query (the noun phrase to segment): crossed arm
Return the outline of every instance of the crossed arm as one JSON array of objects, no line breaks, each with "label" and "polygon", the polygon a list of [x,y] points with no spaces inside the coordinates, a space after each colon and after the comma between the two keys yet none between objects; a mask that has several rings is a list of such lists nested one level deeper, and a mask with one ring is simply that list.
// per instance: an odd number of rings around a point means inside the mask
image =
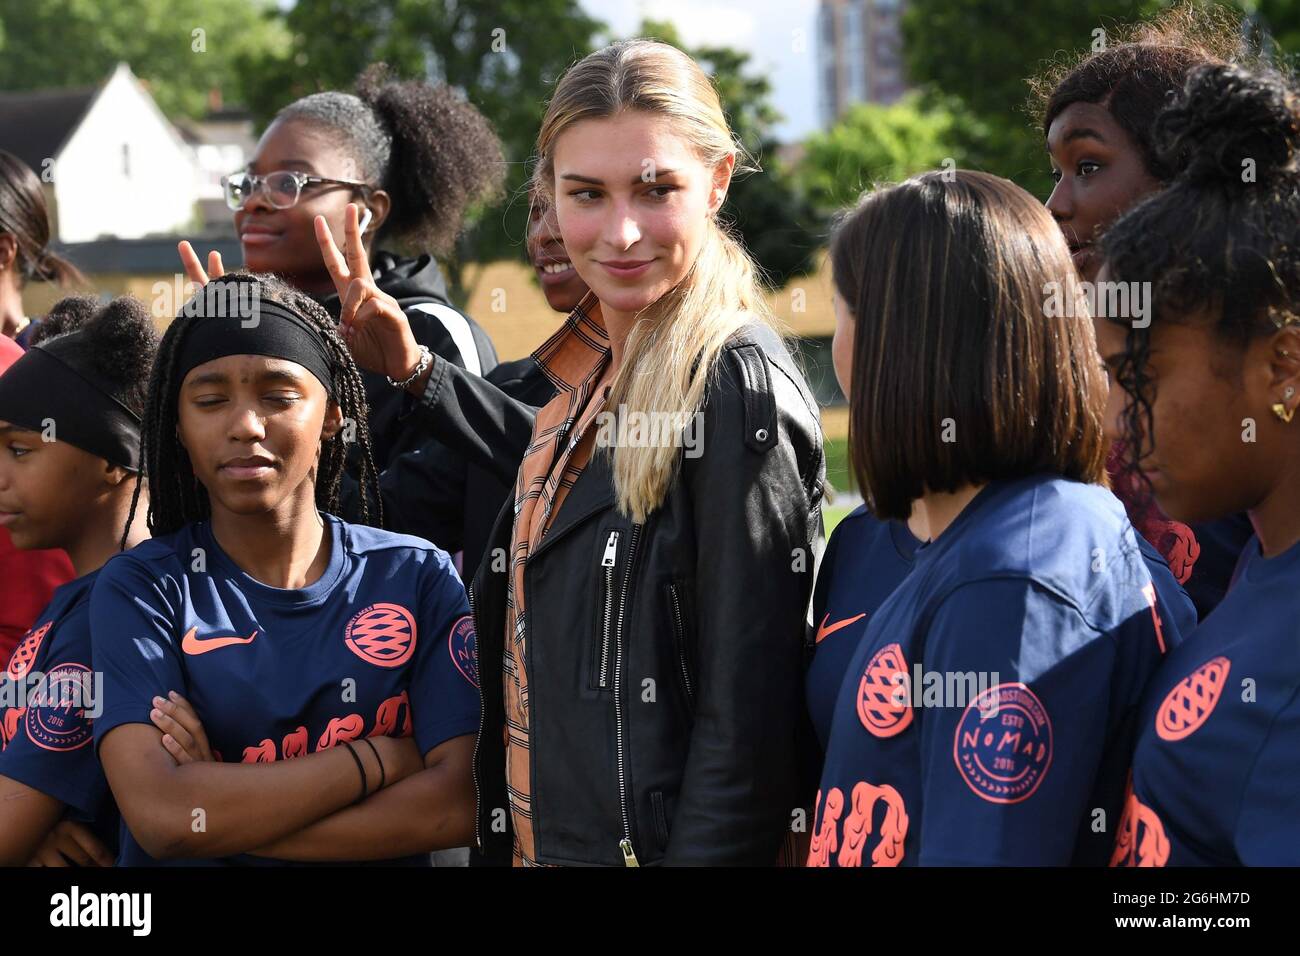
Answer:
[{"label": "crossed arm", "polygon": [[353,750],[364,766],[368,796],[357,804],[363,778],[346,747],[340,746],[303,757],[264,764],[229,764],[214,761],[196,713],[177,695],[171,701],[155,698],[154,725],[127,723],[108,732],[99,747],[106,775],[133,836],[155,858],[227,856],[242,853],[299,861],[384,859],[466,844],[472,837],[474,806],[471,767],[473,736],[466,735],[448,740],[421,756],[412,738],[368,737],[375,748],[356,742]]},{"label": "crossed arm", "polygon": [[12,778],[0,774],[0,866],[64,866],[74,863],[81,866],[112,866],[112,854],[86,825],[63,818],[66,808],[62,801]]}]

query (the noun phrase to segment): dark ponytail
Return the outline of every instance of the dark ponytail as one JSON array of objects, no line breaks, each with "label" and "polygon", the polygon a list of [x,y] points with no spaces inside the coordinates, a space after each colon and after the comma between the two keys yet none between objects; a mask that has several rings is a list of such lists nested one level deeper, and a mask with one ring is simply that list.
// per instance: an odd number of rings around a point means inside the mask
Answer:
[{"label": "dark ponytail", "polygon": [[329,92],[313,94],[296,101],[277,113],[277,120],[300,120],[327,128],[344,142],[358,165],[357,177],[391,194],[392,208],[378,235],[412,250],[445,255],[451,251],[472,205],[491,202],[499,196],[506,175],[502,147],[490,123],[474,106],[445,84],[431,85],[422,81],[398,81],[384,64],[373,64],[358,79],[355,93]]},{"label": "dark ponytail", "polygon": [[70,262],[49,250],[50,228],[47,206],[41,183],[30,167],[11,153],[0,149],[0,232],[13,236],[16,244],[15,264],[22,284],[32,280],[54,282],[62,287],[74,284],[85,284],[84,276]]},{"label": "dark ponytail", "polygon": [[1250,71],[1236,67],[1211,65],[1199,69],[1192,74],[1182,98],[1156,120],[1154,132],[1164,162],[1177,171],[1183,189],[1224,189],[1259,192],[1262,185],[1265,200],[1274,188],[1293,189],[1296,181],[1296,159],[1300,144],[1296,90],[1286,77],[1274,71]]}]

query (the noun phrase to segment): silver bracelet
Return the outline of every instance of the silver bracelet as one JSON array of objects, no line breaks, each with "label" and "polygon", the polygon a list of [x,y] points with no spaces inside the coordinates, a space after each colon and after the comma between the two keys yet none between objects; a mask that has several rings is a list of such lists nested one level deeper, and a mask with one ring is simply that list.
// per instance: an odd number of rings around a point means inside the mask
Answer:
[{"label": "silver bracelet", "polygon": [[396,388],[404,390],[420,377],[432,363],[432,354],[428,347],[422,344],[419,346],[420,358],[414,370],[405,380],[399,381],[395,380],[390,376],[386,376],[388,383]]}]

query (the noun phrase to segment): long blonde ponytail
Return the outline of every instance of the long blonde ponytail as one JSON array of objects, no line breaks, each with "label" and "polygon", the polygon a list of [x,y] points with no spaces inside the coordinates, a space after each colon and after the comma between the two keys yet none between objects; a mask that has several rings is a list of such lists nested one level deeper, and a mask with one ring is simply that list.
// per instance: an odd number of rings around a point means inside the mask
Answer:
[{"label": "long blonde ponytail", "polygon": [[[754,262],[725,225],[712,219],[697,258],[679,284],[639,314],[625,344],[623,362],[611,388],[609,410],[650,415],[651,420],[689,422],[701,408],[710,376],[726,341],[743,325],[755,322],[776,325]],[[648,39],[615,43],[580,60],[560,80],[539,132],[534,188],[544,197],[554,201],[553,145],[563,130],[580,120],[612,116],[624,110],[637,110],[673,118],[680,135],[694,145],[704,163],[712,169],[729,157],[737,157],[737,170],[746,170],[744,150],[731,134],[711,80],[690,57],[670,45]],[[622,443],[612,446],[615,489],[619,511],[641,523],[664,501],[675,475],[682,449],[675,443],[660,441],[647,443]]]}]

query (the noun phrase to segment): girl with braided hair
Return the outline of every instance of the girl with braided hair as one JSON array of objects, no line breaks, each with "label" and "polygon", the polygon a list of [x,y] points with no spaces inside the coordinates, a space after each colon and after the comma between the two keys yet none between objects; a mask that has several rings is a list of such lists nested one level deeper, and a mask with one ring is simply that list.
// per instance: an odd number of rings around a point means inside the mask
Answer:
[{"label": "girl with braided hair", "polygon": [[97,722],[95,744],[123,816],[121,863],[191,862],[233,864],[351,861],[427,864],[429,851],[466,844],[475,810],[469,764],[478,716],[474,633],[465,591],[446,553],[420,539],[344,522],[335,516],[345,457],[355,443],[365,486],[377,500],[363,382],[329,314],[310,297],[273,277],[238,272],[210,281],[186,304],[164,335],[150,382],[143,435],[152,540],[107,563],[91,597],[96,664],[104,673],[103,712]]}]

